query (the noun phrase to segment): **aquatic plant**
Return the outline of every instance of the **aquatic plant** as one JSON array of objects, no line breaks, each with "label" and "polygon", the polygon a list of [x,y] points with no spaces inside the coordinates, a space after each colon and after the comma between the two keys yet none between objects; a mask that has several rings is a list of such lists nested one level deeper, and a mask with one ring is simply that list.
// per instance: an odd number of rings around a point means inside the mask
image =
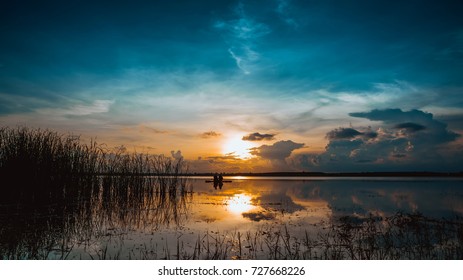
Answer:
[{"label": "aquatic plant", "polygon": [[0,131],[0,176],[5,183],[0,191],[8,192],[20,188],[24,188],[28,191],[33,191],[42,187],[48,190],[56,188],[61,189],[75,178],[92,177],[99,175],[130,176],[134,181],[136,176],[146,175],[163,176],[162,191],[173,191],[172,186],[177,185],[177,179],[188,171],[185,161],[175,159],[161,155],[144,154],[127,152],[124,148],[109,148],[92,140],[88,143],[82,143],[77,135],[62,135],[49,130],[34,129],[23,127],[14,128],[2,127]]},{"label": "aquatic plant", "polygon": [[[0,128],[0,177],[2,181],[0,190],[0,257],[8,259],[44,259],[59,251],[61,258],[66,258],[74,246],[83,240],[88,240],[110,227],[111,223],[116,223],[120,226],[132,222],[136,218],[139,223],[156,221],[156,224],[174,223],[181,219],[180,213],[185,205],[184,200],[191,192],[187,177],[183,176],[187,170],[186,164],[182,161],[159,155],[150,155],[130,153],[120,149],[110,149],[91,140],[89,144],[81,143],[79,137],[68,135],[60,135],[53,131],[20,127],[20,128]],[[75,241],[77,235],[81,240]],[[95,216],[96,211],[101,214]]]}]

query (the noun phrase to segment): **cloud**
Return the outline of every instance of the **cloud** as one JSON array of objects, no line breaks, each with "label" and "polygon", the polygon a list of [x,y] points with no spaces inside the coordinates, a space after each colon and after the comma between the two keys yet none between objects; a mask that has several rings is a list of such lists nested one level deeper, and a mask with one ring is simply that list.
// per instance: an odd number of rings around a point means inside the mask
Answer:
[{"label": "cloud", "polygon": [[368,119],[372,121],[381,121],[387,123],[395,123],[400,122],[404,120],[407,120],[418,123],[421,122],[427,122],[433,119],[433,115],[430,113],[426,113],[422,111],[416,109],[404,112],[400,109],[395,108],[393,109],[382,109],[384,110],[375,109],[369,112],[356,112],[348,114],[353,117],[364,118]]},{"label": "cloud", "polygon": [[282,20],[288,25],[294,28],[298,28],[299,27],[299,23],[290,15],[291,13],[291,0],[277,0],[277,7],[275,10]]},{"label": "cloud", "polygon": [[420,135],[412,136],[421,142],[431,142],[435,144],[440,144],[456,140],[460,135],[447,129],[447,124],[444,123],[435,119],[434,118],[433,114],[414,109],[409,111],[403,111],[400,109],[388,109],[380,110],[376,109],[369,112],[364,112],[350,113],[349,116],[364,118],[374,121],[380,121],[387,125],[391,126],[396,129],[400,129],[402,134],[404,133],[408,134],[422,131]]},{"label": "cloud", "polygon": [[218,137],[222,136],[220,135],[222,134],[214,131],[207,131],[209,132],[205,132],[201,134],[200,133],[200,137],[205,139]]},{"label": "cloud", "polygon": [[263,134],[256,132],[254,133],[253,133],[246,135],[242,137],[242,140],[247,141],[257,141],[270,140],[274,140],[274,138],[275,134]]},{"label": "cloud", "polygon": [[343,172],[352,171],[420,171],[424,170],[435,171],[457,171],[461,169],[463,153],[458,151],[453,146],[460,135],[447,129],[447,124],[434,119],[433,115],[419,110],[403,111],[399,109],[388,109],[380,110],[376,109],[369,112],[361,112],[353,113],[349,115],[381,122],[374,128],[338,128],[328,132],[326,137],[329,141],[323,153],[299,155],[293,160],[296,165],[314,170]]},{"label": "cloud", "polygon": [[222,156],[211,156],[207,157],[207,160],[209,160],[209,162],[218,161],[222,161],[233,162],[237,161],[241,162],[242,160],[242,159],[234,155],[234,153],[229,153]]},{"label": "cloud", "polygon": [[426,127],[422,125],[415,123],[409,122],[405,122],[407,123],[401,123],[396,125],[395,128],[402,129],[404,129],[410,132],[414,132],[426,129]]},{"label": "cloud", "polygon": [[168,132],[169,131],[163,130],[159,130],[161,129],[154,128],[148,125],[143,124],[139,124],[141,125],[138,125],[139,131],[141,133],[158,134],[167,134]]},{"label": "cloud", "polygon": [[115,102],[112,100],[96,100],[89,104],[80,104],[74,105],[66,109],[58,108],[51,108],[37,109],[37,112],[41,114],[53,115],[62,116],[85,116],[94,114],[103,113],[109,112],[110,106]]},{"label": "cloud", "polygon": [[49,100],[35,96],[24,96],[11,94],[7,94],[0,91],[0,116],[3,115],[18,113],[32,112],[38,108],[49,107],[54,106],[52,105],[58,101],[56,100]]},{"label": "cloud", "polygon": [[260,59],[260,55],[257,49],[257,45],[258,39],[270,33],[271,29],[266,24],[256,21],[247,15],[245,12],[243,3],[239,3],[234,12],[237,19],[226,21],[218,21],[214,24],[214,28],[224,31],[225,40],[226,40],[229,47],[228,51],[238,67],[244,74],[251,74],[256,68],[256,64]]},{"label": "cloud", "polygon": [[251,74],[251,69],[253,68],[253,64],[258,61],[258,60],[260,56],[257,52],[254,51],[248,46],[243,45],[239,47],[231,47],[228,51],[232,57],[235,61],[238,67],[242,70],[244,74]]},{"label": "cloud", "polygon": [[363,132],[362,134],[364,138],[368,139],[372,139],[377,137],[378,135],[378,133],[373,131],[365,131],[367,132]]},{"label": "cloud", "polygon": [[108,112],[110,107],[114,102],[115,101],[109,100],[96,100],[90,105],[76,105],[70,108],[68,112],[66,113],[69,115],[76,115],[78,116],[89,115],[97,113],[103,113]]},{"label": "cloud", "polygon": [[195,160],[187,160],[188,165],[190,172],[231,172],[229,173],[238,172],[249,172],[254,170],[257,165],[254,160],[246,160],[246,161],[231,154],[221,156],[217,156],[199,157]]},{"label": "cloud", "polygon": [[362,135],[362,133],[352,128],[339,128],[331,131],[327,134],[327,138],[331,140],[336,139],[351,139],[356,137],[357,136]]},{"label": "cloud", "polygon": [[371,127],[366,128],[366,130],[361,132],[359,130],[352,128],[345,128],[341,127],[331,131],[326,134],[326,138],[330,140],[336,140],[362,138],[367,140],[376,138],[378,135],[378,133],[374,131],[371,131]]},{"label": "cloud", "polygon": [[292,151],[303,147],[305,145],[302,143],[296,143],[290,140],[282,141],[277,142],[272,145],[262,145],[262,146],[250,149],[252,155],[259,156],[265,159],[276,160],[283,160],[291,155]]}]

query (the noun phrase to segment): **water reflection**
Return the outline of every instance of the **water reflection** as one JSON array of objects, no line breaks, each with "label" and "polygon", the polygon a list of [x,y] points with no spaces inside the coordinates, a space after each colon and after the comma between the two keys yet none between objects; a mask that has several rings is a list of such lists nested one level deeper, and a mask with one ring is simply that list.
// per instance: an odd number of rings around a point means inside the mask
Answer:
[{"label": "water reflection", "polygon": [[242,194],[235,194],[233,197],[229,198],[225,201],[225,204],[228,205],[227,210],[235,214],[241,215],[246,212],[253,210],[255,206],[251,204],[252,197],[250,195]]},{"label": "water reflection", "polygon": [[[203,178],[133,177],[114,176],[73,182],[63,187],[59,192],[41,193],[11,197],[2,196],[0,204],[0,254],[3,259],[169,259],[208,259],[251,258],[256,259],[293,258],[454,258],[458,255],[435,250],[446,246],[455,252],[463,247],[463,224],[459,217],[463,215],[463,192],[460,180],[426,180],[422,181],[404,180],[332,180],[328,178],[312,180],[225,178],[228,182],[221,189],[215,188]],[[166,191],[169,187],[181,185],[175,192]],[[417,245],[426,246],[426,251],[416,251]],[[425,241],[419,236],[430,236]]]},{"label": "water reflection", "polygon": [[[65,185],[59,193],[52,192],[47,196],[33,192],[28,195],[24,194],[13,200],[2,200],[0,207],[0,256],[4,259],[31,259],[66,258],[77,248],[83,248],[86,253],[101,237],[111,237],[123,235],[131,231],[155,231],[162,227],[167,227],[171,225],[180,226],[187,218],[189,201],[192,193],[187,191],[186,181],[174,182],[168,178],[142,177],[123,177],[115,176],[77,180]],[[183,188],[173,192],[163,191],[160,185],[165,183],[172,184],[184,184]],[[94,257],[90,254],[81,258]]]}]

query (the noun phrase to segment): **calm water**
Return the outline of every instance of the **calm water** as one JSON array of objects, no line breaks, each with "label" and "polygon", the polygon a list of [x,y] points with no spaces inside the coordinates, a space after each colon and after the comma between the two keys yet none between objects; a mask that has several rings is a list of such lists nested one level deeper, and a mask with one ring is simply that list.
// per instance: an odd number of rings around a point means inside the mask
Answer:
[{"label": "calm water", "polygon": [[[87,193],[76,194],[64,201],[50,201],[38,203],[19,203],[4,202],[0,206],[0,252],[3,258],[88,259],[216,259],[325,258],[350,258],[348,254],[330,255],[322,247],[329,242],[344,242],[345,235],[330,235],[342,217],[350,217],[349,238],[363,237],[354,225],[365,224],[368,219],[380,222],[380,228],[391,227],[387,219],[397,214],[420,213],[425,217],[424,224],[443,226],[437,230],[425,230],[429,236],[448,229],[440,221],[453,221],[463,215],[463,181],[459,179],[425,178],[355,178],[259,178],[229,177],[222,187],[215,189],[212,183],[205,182],[206,178],[197,177],[188,179],[185,192],[176,194],[154,194],[149,184],[138,188],[133,188],[134,182],[113,184],[102,179]],[[458,236],[463,234],[457,224],[444,244],[432,236],[426,242],[433,244],[440,242],[439,248],[449,245],[461,246]],[[403,250],[385,258],[442,258],[442,255],[402,255]],[[401,236],[401,231],[392,231]],[[369,254],[360,258],[371,258]],[[408,232],[413,229],[404,226]],[[388,243],[382,238],[381,244]],[[347,230],[341,226],[336,229]]]}]

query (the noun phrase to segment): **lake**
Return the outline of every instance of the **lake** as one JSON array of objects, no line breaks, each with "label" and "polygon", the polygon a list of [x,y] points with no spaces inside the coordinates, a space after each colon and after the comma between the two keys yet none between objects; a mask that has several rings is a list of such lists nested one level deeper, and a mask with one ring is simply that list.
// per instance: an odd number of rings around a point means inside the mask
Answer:
[{"label": "lake", "polygon": [[225,177],[230,181],[217,188],[204,177],[181,178],[179,182],[168,181],[169,185],[182,183],[181,192],[160,192],[154,187],[160,179],[139,177],[134,179],[99,177],[97,181],[78,183],[90,186],[69,190],[65,188],[58,194],[51,193],[0,200],[0,253],[3,259],[461,259],[463,255],[463,180],[459,178],[323,177]]}]

